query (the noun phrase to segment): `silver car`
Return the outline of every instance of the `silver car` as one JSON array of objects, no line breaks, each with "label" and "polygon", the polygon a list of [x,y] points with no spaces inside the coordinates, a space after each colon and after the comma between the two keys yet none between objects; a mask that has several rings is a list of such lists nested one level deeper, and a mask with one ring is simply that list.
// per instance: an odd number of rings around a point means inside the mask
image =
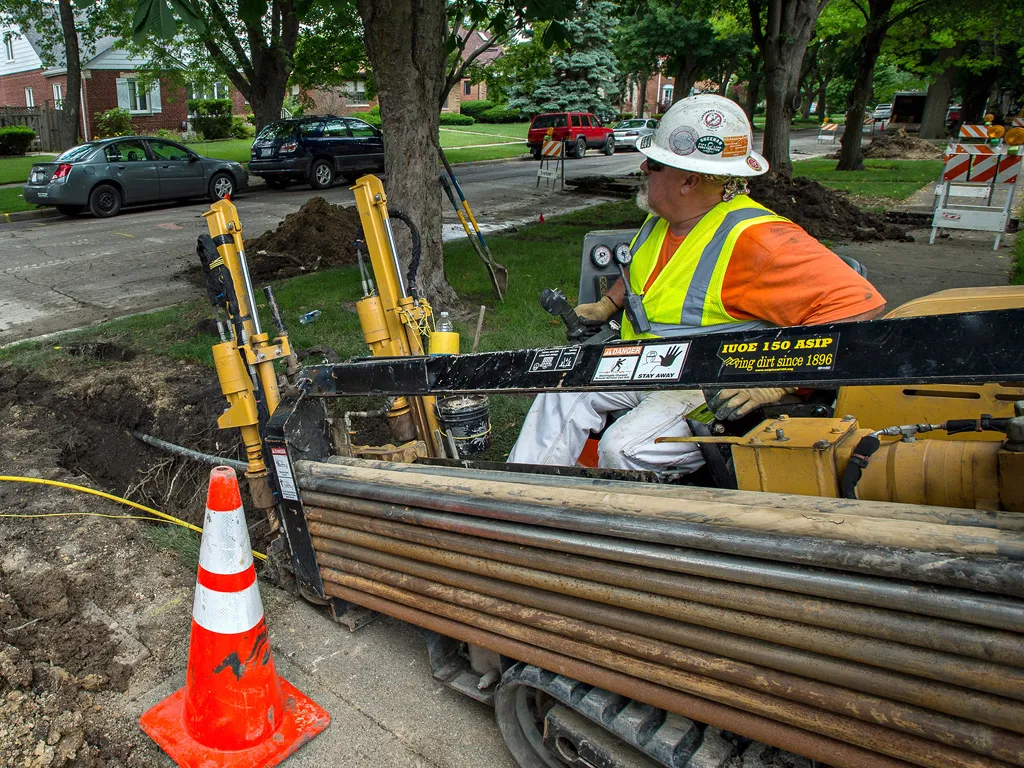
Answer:
[{"label": "silver car", "polygon": [[104,218],[117,215],[123,207],[145,203],[203,197],[215,201],[248,189],[248,173],[238,162],[205,157],[175,142],[155,137],[125,136],[89,142],[66,151],[52,161],[34,164],[23,190],[23,198],[28,203],[53,206],[64,215],[75,216],[88,209],[95,217]]},{"label": "silver car", "polygon": [[613,127],[615,145],[616,149],[631,148],[635,149],[638,141],[642,136],[653,134],[658,124],[657,119],[645,118],[623,120]]}]

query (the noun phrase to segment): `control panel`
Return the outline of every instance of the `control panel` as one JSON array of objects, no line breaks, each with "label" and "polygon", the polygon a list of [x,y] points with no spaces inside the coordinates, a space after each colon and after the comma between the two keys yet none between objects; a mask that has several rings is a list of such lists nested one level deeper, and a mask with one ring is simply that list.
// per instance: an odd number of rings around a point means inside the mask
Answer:
[{"label": "control panel", "polygon": [[619,278],[619,271],[616,261],[616,254],[627,263],[629,246],[636,233],[637,229],[619,229],[615,230],[598,230],[590,232],[584,237],[579,288],[579,304],[597,302]]}]

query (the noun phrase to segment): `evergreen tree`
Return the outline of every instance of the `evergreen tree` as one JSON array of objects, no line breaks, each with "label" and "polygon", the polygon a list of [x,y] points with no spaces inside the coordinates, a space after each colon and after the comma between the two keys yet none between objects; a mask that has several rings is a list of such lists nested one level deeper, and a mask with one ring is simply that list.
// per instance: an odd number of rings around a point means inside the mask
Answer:
[{"label": "evergreen tree", "polygon": [[612,46],[613,31],[616,24],[614,4],[608,0],[584,0],[578,10],[575,18],[565,23],[569,45],[553,57],[551,64],[551,75],[540,82],[532,93],[521,88],[510,88],[509,108],[518,108],[528,115],[557,110],[592,112],[602,117],[611,118],[617,112],[611,103],[616,93],[617,61]]}]

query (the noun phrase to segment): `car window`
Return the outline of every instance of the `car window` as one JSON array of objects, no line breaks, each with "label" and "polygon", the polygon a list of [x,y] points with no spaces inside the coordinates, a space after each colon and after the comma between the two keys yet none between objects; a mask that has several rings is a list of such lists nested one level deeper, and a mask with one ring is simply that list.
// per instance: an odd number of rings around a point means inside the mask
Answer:
[{"label": "car window", "polygon": [[260,133],[258,138],[266,140],[285,139],[289,139],[294,136],[295,128],[294,123],[284,122],[274,122],[267,125]]},{"label": "car window", "polygon": [[299,124],[299,131],[300,137],[305,138],[316,137],[322,135],[324,124],[322,121],[308,122],[304,122]]},{"label": "car window", "polygon": [[581,123],[580,122],[580,117],[577,115],[571,115],[571,127],[580,127]]},{"label": "car window", "polygon": [[96,149],[98,145],[93,143],[89,143],[74,147],[64,152],[57,157],[53,162],[73,162],[83,160]]},{"label": "car window", "polygon": [[648,120],[647,123],[647,127],[649,128],[656,129],[658,125],[658,121],[656,120]]},{"label": "car window", "polygon": [[108,145],[105,149],[105,156],[108,162],[138,162],[147,161],[148,157],[142,140],[125,140]]},{"label": "car window", "polygon": [[327,138],[349,137],[349,133],[344,122],[339,118],[327,120],[324,124],[322,135]]},{"label": "car window", "polygon": [[552,127],[565,127],[565,114],[545,114],[536,116],[533,120],[531,128],[540,129],[544,129]]},{"label": "car window", "polygon": [[614,127],[618,129],[627,128],[640,128],[645,126],[645,121],[640,119],[634,119],[632,120],[624,120],[620,122]]},{"label": "car window", "polygon": [[359,138],[372,137],[376,136],[376,130],[369,124],[359,120],[353,119],[346,119],[346,122],[353,136]]},{"label": "car window", "polygon": [[162,141],[150,141],[149,144],[157,160],[165,160],[185,162],[189,160],[190,156],[189,152],[183,148],[171,143]]}]

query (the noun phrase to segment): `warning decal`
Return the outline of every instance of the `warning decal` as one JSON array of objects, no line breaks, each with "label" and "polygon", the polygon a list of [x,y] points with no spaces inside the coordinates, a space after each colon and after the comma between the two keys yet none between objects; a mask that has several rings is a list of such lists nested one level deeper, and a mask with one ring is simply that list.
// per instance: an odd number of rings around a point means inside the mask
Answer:
[{"label": "warning decal", "polygon": [[689,346],[688,342],[677,342],[679,343],[645,346],[632,379],[636,381],[661,380],[675,380],[679,378]]},{"label": "warning decal", "polygon": [[280,447],[273,447],[271,453],[281,494],[284,499],[292,501],[298,501],[298,494],[285,449]]},{"label": "warning decal", "polygon": [[591,379],[593,383],[613,381],[629,381],[637,367],[643,347],[638,346],[605,347],[597,369]]},{"label": "warning decal", "polygon": [[552,371],[568,371],[574,368],[580,353],[580,346],[572,346],[574,347],[556,348],[538,350],[529,370],[530,373],[540,373]]},{"label": "warning decal", "polygon": [[837,334],[826,336],[805,336],[739,343],[723,343],[720,347],[718,356],[722,362],[721,373],[746,374],[783,373],[787,372],[833,370],[836,358],[839,338]]}]

